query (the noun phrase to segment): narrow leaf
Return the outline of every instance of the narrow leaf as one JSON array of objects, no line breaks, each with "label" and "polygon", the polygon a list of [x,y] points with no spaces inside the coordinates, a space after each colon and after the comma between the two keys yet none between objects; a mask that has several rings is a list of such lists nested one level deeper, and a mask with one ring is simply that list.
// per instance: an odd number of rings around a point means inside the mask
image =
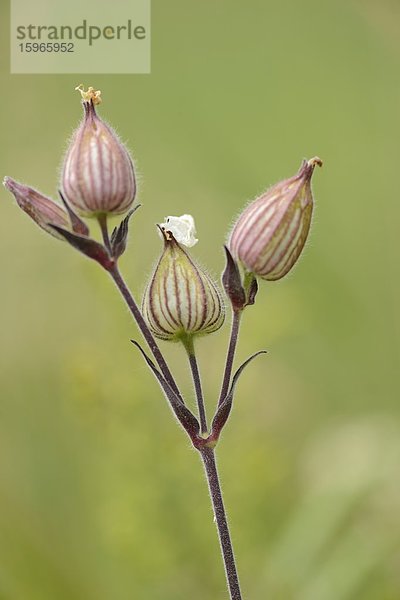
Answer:
[{"label": "narrow leaf", "polygon": [[175,415],[192,440],[199,435],[200,427],[196,418],[179,397],[175,393],[169,384],[157,368],[152,360],[145,352],[139,343],[134,340],[130,341],[138,348],[163,390]]},{"label": "narrow leaf", "polygon": [[69,204],[64,197],[60,189],[59,194],[62,201],[68,213],[73,231],[83,236],[89,236],[90,231],[88,227],[72,209]]},{"label": "narrow leaf", "polygon": [[242,372],[253,359],[262,354],[266,354],[266,351],[259,351],[251,356],[245,361],[242,364],[237,370],[234,375],[232,381],[229,391],[227,395],[219,407],[212,421],[212,432],[211,436],[218,438],[218,437],[226,422],[231,411],[235,389]]},{"label": "narrow leaf", "polygon": [[48,224],[48,226],[56,230],[68,242],[75,248],[90,258],[97,261],[99,263],[106,269],[108,269],[112,266],[113,262],[105,248],[98,242],[90,238],[73,233],[65,229],[55,225]]}]

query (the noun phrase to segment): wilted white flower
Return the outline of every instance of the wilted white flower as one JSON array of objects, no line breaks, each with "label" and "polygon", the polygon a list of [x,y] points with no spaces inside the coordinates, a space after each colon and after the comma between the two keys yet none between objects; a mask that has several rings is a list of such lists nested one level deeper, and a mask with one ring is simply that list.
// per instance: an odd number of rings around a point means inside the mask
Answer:
[{"label": "wilted white flower", "polygon": [[173,216],[169,216],[165,218],[165,222],[160,225],[161,230],[171,233],[174,238],[178,243],[188,247],[192,247],[199,241],[196,237],[196,232],[194,220],[192,216],[188,214],[185,214],[179,217]]}]

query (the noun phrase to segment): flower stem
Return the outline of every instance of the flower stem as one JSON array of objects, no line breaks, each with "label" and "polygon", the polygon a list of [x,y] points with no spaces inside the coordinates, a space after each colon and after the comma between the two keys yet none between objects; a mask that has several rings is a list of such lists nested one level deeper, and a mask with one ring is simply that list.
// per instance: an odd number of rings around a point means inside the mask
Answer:
[{"label": "flower stem", "polygon": [[111,257],[112,255],[112,249],[110,241],[107,223],[107,215],[106,213],[102,213],[98,215],[98,221],[101,231],[104,243],[104,244],[110,255]]},{"label": "flower stem", "polygon": [[[199,450],[204,465],[218,533],[224,563],[227,582],[231,600],[242,600],[238,577],[232,545],[215,458],[214,449],[203,445]],[[170,386],[184,404],[184,401],[172,374],[153,336],[119,270],[116,262],[107,270],[120,292],[158,364],[163,375]],[[203,434],[207,433],[207,421],[200,376],[192,337],[183,340],[183,342],[188,354],[197,400],[201,429]],[[228,391],[237,341],[241,311],[234,311],[233,316],[231,334],[220,400],[221,403]],[[112,257],[112,251],[108,231],[106,214],[98,218],[105,246]]]},{"label": "flower stem", "polygon": [[199,415],[201,430],[202,434],[206,434],[208,429],[207,422],[204,399],[202,389],[201,380],[194,348],[193,337],[187,335],[187,339],[183,340],[183,343],[187,352],[190,366],[195,389]]},{"label": "flower stem", "polygon": [[220,395],[218,405],[221,405],[226,396],[228,392],[232,371],[235,354],[238,338],[240,324],[242,312],[241,310],[233,310],[231,330],[230,338],[227,355],[224,374]]},{"label": "flower stem", "polygon": [[200,451],[206,474],[213,507],[216,525],[218,530],[220,545],[224,562],[226,577],[231,600],[242,600],[242,598],[235,560],[227,518],[223,501],[221,488],[215,459],[214,448],[203,447]]},{"label": "flower stem", "polygon": [[[108,271],[115,283],[127,305],[149,347],[159,366],[161,371],[169,385],[177,395],[180,400],[184,403],[183,399],[171,372],[149,328],[140,311],[115,262]],[[107,215],[105,213],[98,215],[98,220],[102,235],[104,244],[112,258],[112,249],[109,236],[107,221]]]},{"label": "flower stem", "polygon": [[120,292],[136,322],[152,353],[156,360],[165,379],[181,401],[183,402],[183,399],[172,374],[162,354],[137,305],[116,264],[114,264],[109,271],[110,276],[111,276]]}]

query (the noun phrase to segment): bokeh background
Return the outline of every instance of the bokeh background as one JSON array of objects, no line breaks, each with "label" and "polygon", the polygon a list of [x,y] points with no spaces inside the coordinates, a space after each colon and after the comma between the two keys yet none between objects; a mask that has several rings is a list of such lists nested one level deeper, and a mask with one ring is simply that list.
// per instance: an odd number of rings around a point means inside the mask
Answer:
[{"label": "bokeh background", "polygon": [[[280,283],[262,284],[256,306],[246,312],[237,360],[265,347],[270,352],[249,366],[238,387],[234,412],[219,447],[218,456],[245,598],[284,600],[397,600],[400,596],[399,257],[399,118],[400,6],[398,0],[302,0],[167,2],[152,0],[152,74],[145,76],[10,76],[8,70],[8,8],[2,0],[1,105],[1,171],[55,197],[62,154],[81,113],[75,84],[93,85],[103,91],[102,116],[112,123],[132,150],[140,177],[140,212],[135,216],[128,250],[120,265],[138,298],[161,247],[154,225],[169,214],[193,213],[201,240],[192,253],[218,277],[223,267],[222,244],[232,221],[244,203],[278,180],[294,174],[303,158],[319,154],[326,164],[314,174],[315,218],[308,246],[296,270]],[[2,189],[0,205],[0,378],[0,600],[224,600],[227,596],[212,515],[199,459],[173,420],[166,403],[129,339],[139,336],[113,285],[96,265],[36,228]],[[197,345],[209,414],[217,398],[229,327]],[[194,395],[181,348],[163,344],[172,368],[191,402]]]}]

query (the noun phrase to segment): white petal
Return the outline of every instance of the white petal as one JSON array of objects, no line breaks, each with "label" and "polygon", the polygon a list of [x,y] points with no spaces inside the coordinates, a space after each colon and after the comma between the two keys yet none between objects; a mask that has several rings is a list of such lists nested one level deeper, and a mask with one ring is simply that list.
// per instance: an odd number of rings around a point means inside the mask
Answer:
[{"label": "white petal", "polygon": [[177,242],[187,247],[192,247],[199,241],[196,237],[196,232],[194,220],[191,215],[186,214],[179,217],[171,216],[166,217],[164,223],[160,224],[160,227],[166,231],[171,232]]}]

